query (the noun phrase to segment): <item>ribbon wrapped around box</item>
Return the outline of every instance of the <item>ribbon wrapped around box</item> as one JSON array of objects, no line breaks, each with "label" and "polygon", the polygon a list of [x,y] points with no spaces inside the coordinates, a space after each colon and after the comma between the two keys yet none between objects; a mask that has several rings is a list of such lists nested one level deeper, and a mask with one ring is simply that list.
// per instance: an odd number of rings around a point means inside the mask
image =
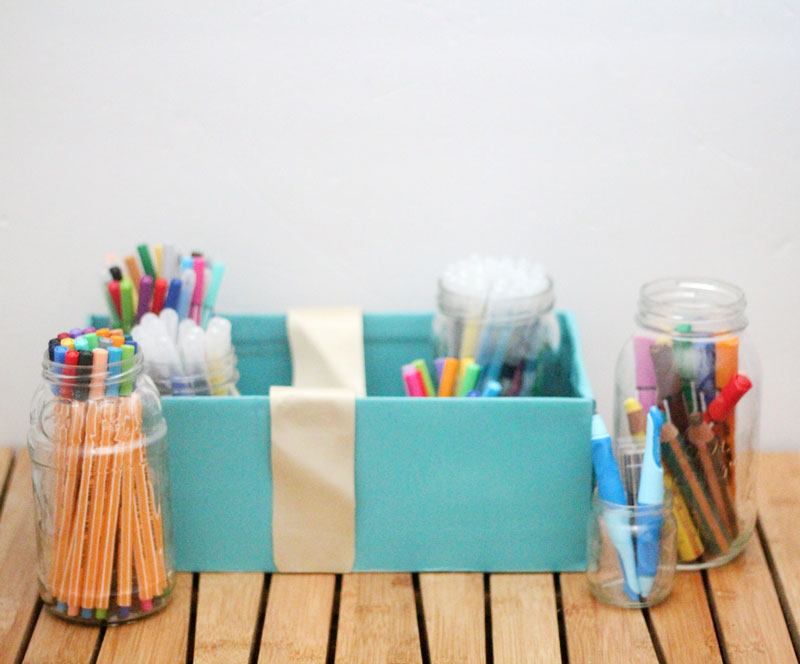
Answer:
[{"label": "ribbon wrapped around box", "polygon": [[[400,365],[421,357],[432,365],[432,313],[358,315],[363,331],[362,392],[345,369],[341,350],[333,360],[306,360],[295,356],[299,344],[321,345],[304,331],[294,335],[297,311],[289,315],[230,315],[239,363],[241,397],[163,397],[163,406],[169,429],[169,464],[177,569],[191,571],[419,571],[442,570],[510,571],[576,571],[586,568],[585,527],[590,509],[591,485],[590,431],[593,400],[582,362],[574,317],[560,311],[561,346],[541,363],[547,374],[547,396],[532,398],[405,398]],[[332,341],[330,330],[322,332],[323,346]],[[346,443],[348,426],[356,436]],[[354,413],[354,421],[341,416]]]}]

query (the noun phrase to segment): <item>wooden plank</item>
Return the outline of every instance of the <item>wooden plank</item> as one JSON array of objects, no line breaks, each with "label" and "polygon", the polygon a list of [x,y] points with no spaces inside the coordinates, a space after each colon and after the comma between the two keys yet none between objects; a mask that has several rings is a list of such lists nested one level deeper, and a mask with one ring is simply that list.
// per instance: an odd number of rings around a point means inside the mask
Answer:
[{"label": "wooden plank", "polygon": [[37,555],[30,461],[27,449],[18,450],[11,477],[9,481],[0,518],[0,645],[0,664],[10,663],[15,661],[31,624],[38,595],[38,584],[36,576],[36,565]]},{"label": "wooden plank", "polygon": [[11,461],[14,455],[14,451],[12,448],[0,447],[0,492],[4,487]]},{"label": "wooden plank", "polygon": [[194,664],[208,664],[218,662],[233,664],[248,662],[253,641],[264,578],[262,573],[227,573],[223,574],[205,573],[199,576],[194,647]]},{"label": "wooden plank", "polygon": [[459,662],[466,664],[484,664],[486,660],[485,627],[484,605],[485,601],[483,575],[479,573],[426,573],[419,576],[425,622],[428,639],[430,660],[432,664]]},{"label": "wooden plank", "polygon": [[701,572],[678,572],[671,595],[662,603],[650,609],[651,620],[666,659],[671,664],[693,664],[700,662],[711,664],[722,661]]},{"label": "wooden plank", "polygon": [[562,603],[567,637],[568,656],[570,664],[585,662],[595,664],[625,662],[629,664],[647,663],[657,664],[657,657],[642,612],[638,610],[625,610],[601,602],[592,597],[584,573],[561,574]]},{"label": "wooden plank", "polygon": [[784,664],[797,661],[775,588],[758,538],[753,537],[743,552],[736,559],[721,567],[707,571],[709,583],[723,637],[723,645],[730,663],[755,664],[759,662],[780,662]]},{"label": "wooden plank", "polygon": [[100,631],[98,627],[81,626],[60,619],[53,616],[46,610],[42,610],[37,621],[31,640],[24,657],[23,664],[87,664],[91,661],[92,656]]},{"label": "wooden plank", "polygon": [[258,664],[324,664],[326,660],[335,588],[335,574],[274,574],[271,579]]},{"label": "wooden plank", "polygon": [[783,592],[783,602],[791,614],[793,624],[789,626],[795,631],[794,636],[796,646],[800,641],[797,630],[800,619],[800,540],[800,481],[800,455],[793,453],[770,453],[760,455],[759,481],[757,491],[758,499],[759,519]]},{"label": "wooden plank", "polygon": [[555,588],[552,574],[492,574],[490,578],[490,591],[493,655],[495,664],[531,664],[535,662],[559,662],[561,657]]},{"label": "wooden plank", "polygon": [[116,664],[122,662],[126,664],[159,664],[168,662],[183,663],[186,659],[189,622],[190,618],[192,579],[192,573],[178,573],[171,603],[158,614],[130,624],[115,627],[106,631],[97,662],[101,664]]},{"label": "wooden plank", "polygon": [[415,599],[411,575],[406,573],[359,573],[343,575],[335,663],[340,664],[374,664],[378,662],[390,662],[394,664],[421,663],[421,649],[417,623]]}]

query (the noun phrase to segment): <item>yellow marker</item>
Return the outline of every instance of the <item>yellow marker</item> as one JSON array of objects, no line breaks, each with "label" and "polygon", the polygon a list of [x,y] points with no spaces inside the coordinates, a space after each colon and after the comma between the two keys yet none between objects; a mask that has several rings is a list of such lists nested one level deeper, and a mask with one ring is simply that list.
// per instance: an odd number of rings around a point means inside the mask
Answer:
[{"label": "yellow marker", "polygon": [[698,531],[691,517],[690,513],[682,496],[675,485],[675,481],[671,474],[665,468],[664,475],[664,488],[671,492],[673,498],[672,511],[677,527],[677,550],[680,561],[685,563],[693,561],[700,557],[704,551],[704,547]]},{"label": "yellow marker", "polygon": [[65,338],[61,340],[61,345],[67,347],[69,351],[70,350],[74,350],[74,339],[70,337],[65,337]]},{"label": "yellow marker", "polygon": [[159,244],[154,246],[156,278],[160,277],[162,273],[162,246],[163,245]]},{"label": "yellow marker", "polygon": [[625,400],[624,405],[629,422],[630,432],[635,442],[642,447],[646,444],[646,428],[647,414],[645,413],[641,404],[636,398],[630,398]]},{"label": "yellow marker", "polygon": [[480,325],[478,319],[472,319],[467,322],[463,334],[459,351],[459,355],[463,368],[465,365],[465,360],[469,359],[469,362],[474,362],[474,355],[477,347]]}]

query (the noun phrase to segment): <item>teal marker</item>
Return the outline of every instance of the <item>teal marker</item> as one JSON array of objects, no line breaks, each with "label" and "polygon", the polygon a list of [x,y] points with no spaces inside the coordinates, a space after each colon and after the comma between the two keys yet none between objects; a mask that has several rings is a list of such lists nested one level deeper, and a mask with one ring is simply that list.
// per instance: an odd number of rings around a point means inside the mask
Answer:
[{"label": "teal marker", "polygon": [[423,359],[413,360],[412,365],[419,370],[428,396],[436,396],[436,392],[426,364]]},{"label": "teal marker", "polygon": [[211,283],[204,299],[202,311],[201,325],[204,329],[213,313],[222,278],[225,270],[225,264],[218,262],[214,262],[212,272]]}]

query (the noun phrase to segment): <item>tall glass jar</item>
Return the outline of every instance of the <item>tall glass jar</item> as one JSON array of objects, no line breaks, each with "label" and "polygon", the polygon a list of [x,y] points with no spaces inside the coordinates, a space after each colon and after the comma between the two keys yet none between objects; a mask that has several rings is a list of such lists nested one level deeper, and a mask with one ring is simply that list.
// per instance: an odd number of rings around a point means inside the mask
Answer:
[{"label": "tall glass jar", "polygon": [[615,432],[620,455],[636,455],[643,446],[645,419],[650,406],[657,405],[667,418],[661,432],[662,456],[666,487],[673,491],[673,511],[678,529],[678,567],[686,570],[718,566],[737,556],[752,534],[756,517],[755,482],[759,426],[761,379],[757,353],[746,333],[745,298],[741,289],[723,281],[701,278],[666,278],[647,283],[640,289],[636,329],[621,351],[616,367]]},{"label": "tall glass jar", "polygon": [[43,359],[43,379],[32,400],[28,438],[35,500],[39,591],[44,604],[56,616],[87,624],[115,624],[140,618],[158,611],[168,604],[175,581],[167,463],[167,430],[157,389],[150,378],[143,373],[142,354],[135,354],[133,345],[119,348],[58,352]]}]

